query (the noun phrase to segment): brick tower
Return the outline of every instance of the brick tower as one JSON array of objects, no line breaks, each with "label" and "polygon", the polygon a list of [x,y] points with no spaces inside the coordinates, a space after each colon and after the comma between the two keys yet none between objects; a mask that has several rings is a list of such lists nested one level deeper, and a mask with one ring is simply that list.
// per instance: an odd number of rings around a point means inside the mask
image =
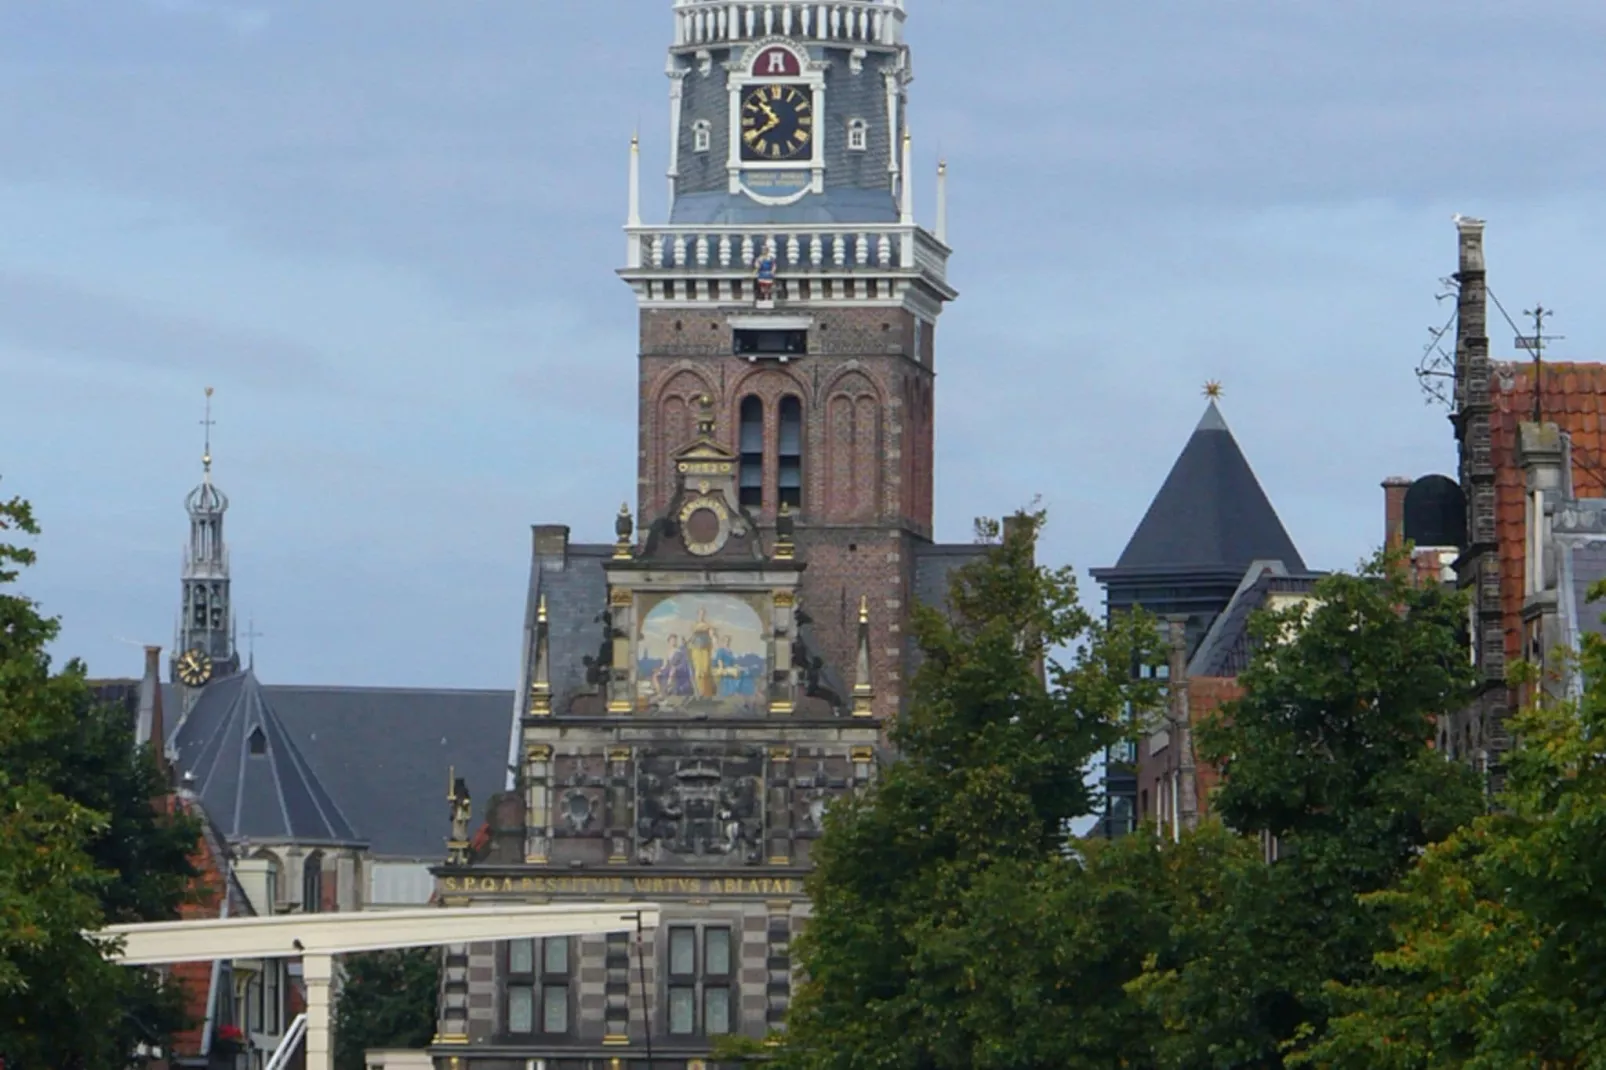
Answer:
[{"label": "brick tower", "polygon": [[626,279],[638,297],[640,312],[639,515],[645,520],[663,512],[677,487],[674,454],[693,437],[697,398],[715,398],[717,441],[739,456],[741,504],[770,532],[783,505],[795,516],[799,557],[809,562],[800,594],[827,665],[851,665],[860,593],[873,590],[872,670],[878,681],[877,714],[897,710],[905,694],[899,620],[914,594],[916,546],[932,537],[935,325],[945,303],[957,295],[947,282],[940,170],[936,231],[915,224],[907,105],[912,74],[903,0],[735,5],[709,0],[676,0],[669,70],[671,89],[670,215],[667,225],[642,225],[639,208],[639,150],[632,145]]}]

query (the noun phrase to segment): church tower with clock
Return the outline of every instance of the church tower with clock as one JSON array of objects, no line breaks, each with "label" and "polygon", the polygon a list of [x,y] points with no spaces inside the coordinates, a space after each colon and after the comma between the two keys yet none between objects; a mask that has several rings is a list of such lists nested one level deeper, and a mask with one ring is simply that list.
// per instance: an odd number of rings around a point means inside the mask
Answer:
[{"label": "church tower with clock", "polygon": [[673,0],[669,57],[670,211],[663,223],[641,218],[641,147],[631,143],[624,278],[639,307],[637,486],[605,544],[573,542],[567,525],[535,525],[520,685],[510,726],[506,791],[476,802],[460,780],[449,793],[454,833],[435,887],[445,905],[597,899],[662,903],[663,924],[652,932],[447,948],[434,1057],[438,1068],[566,1070],[705,1070],[720,1035],[762,1037],[783,1028],[792,993],[791,939],[809,916],[802,885],[830,802],[870,781],[886,753],[886,725],[905,708],[915,658],[909,618],[916,603],[944,605],[949,574],[980,550],[932,542],[935,322],[955,293],[948,283],[941,168],[934,228],[916,222],[907,100],[912,76],[904,0]]}]

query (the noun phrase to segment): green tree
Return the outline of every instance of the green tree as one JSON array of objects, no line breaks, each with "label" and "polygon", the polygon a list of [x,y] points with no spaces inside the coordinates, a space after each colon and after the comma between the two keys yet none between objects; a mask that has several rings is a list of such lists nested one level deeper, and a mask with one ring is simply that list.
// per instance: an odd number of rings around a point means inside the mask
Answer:
[{"label": "green tree", "polygon": [[[1134,657],[1160,657],[1159,632],[1136,618],[1111,629],[1098,624],[1079,606],[1073,571],[1040,567],[1035,561],[1036,536],[1045,518],[1038,512],[1007,526],[980,525],[994,545],[953,577],[947,611],[917,607],[912,624],[922,657],[905,715],[889,730],[899,754],[870,789],[835,803],[814,853],[811,920],[795,946],[804,977],[783,1040],[772,1052],[779,1065],[794,1070],[1107,1066],[1112,1042],[1104,1035],[1040,1043],[1016,1011],[1038,1014],[1039,1000],[1051,999],[1056,1023],[1074,1020],[1079,996],[1138,968],[1141,959],[1101,951],[1076,964],[1076,987],[1056,977],[1055,953],[1069,957],[1101,927],[1119,928],[1124,896],[1114,878],[1104,887],[1058,882],[1085,863],[1069,853],[1068,822],[1094,813],[1099,799],[1084,777],[1091,760],[1121,735],[1125,710],[1156,705],[1155,684],[1133,678]],[[1106,856],[1101,848],[1085,864],[1138,886],[1151,860],[1137,853]],[[1065,946],[1050,947],[1032,931],[1037,924],[1053,925]],[[1130,1027],[1124,1007],[1106,1010],[1114,1034]],[[1013,953],[1031,957],[1018,976]],[[1074,647],[1075,655],[1062,663],[1055,652]]]},{"label": "green tree", "polygon": [[[1446,1067],[1497,1070],[1513,1067],[1578,1068],[1606,1066],[1606,854],[1600,849],[1606,824],[1606,759],[1599,742],[1606,730],[1606,640],[1586,633],[1579,662],[1585,683],[1581,699],[1558,701],[1543,696],[1518,716],[1512,727],[1521,745],[1508,756],[1508,782],[1497,809],[1428,851],[1402,884],[1370,900],[1391,926],[1392,941],[1377,957],[1377,975],[1334,988],[1345,1014],[1333,1022],[1329,1036],[1311,1052],[1310,1066],[1413,1070]],[[1596,586],[1591,600],[1606,594],[1606,587]]]},{"label": "green tree", "polygon": [[1216,875],[1222,893],[1207,910],[1187,911],[1135,991],[1166,1025],[1157,1063],[1170,1067],[1278,1067],[1322,1032],[1332,1011],[1332,983],[1354,984],[1374,975],[1374,954],[1387,944],[1387,926],[1359,897],[1394,886],[1423,850],[1473,819],[1484,806],[1475,775],[1432,750],[1436,715],[1460,707],[1470,692],[1472,674],[1460,635],[1465,603],[1440,587],[1414,585],[1398,556],[1380,556],[1359,573],[1327,576],[1317,586],[1314,605],[1261,615],[1252,626],[1257,652],[1240,680],[1245,696],[1200,727],[1200,755],[1225,771],[1213,810],[1230,828],[1250,837],[1275,838],[1278,859],[1272,864],[1234,865]]},{"label": "green tree", "polygon": [[366,1070],[365,1051],[378,1048],[423,1048],[434,1034],[440,973],[440,955],[436,949],[382,951],[351,956],[342,961],[343,981],[335,1009],[335,1070]]},{"label": "green tree", "polygon": [[[0,824],[0,1048],[10,1066],[59,1070],[120,1070],[139,1040],[161,1041],[183,1023],[176,993],[165,991],[152,973],[107,963],[100,942],[83,934],[110,922],[173,918],[195,872],[188,859],[199,830],[189,819],[169,817],[157,804],[166,790],[151,754],[136,750],[126,714],[94,703],[80,662],[54,673],[45,647],[58,635],[59,623],[40,614],[35,603],[10,588],[35,557],[31,548],[0,542]],[[0,530],[36,537],[38,528],[25,501],[0,501]]]}]

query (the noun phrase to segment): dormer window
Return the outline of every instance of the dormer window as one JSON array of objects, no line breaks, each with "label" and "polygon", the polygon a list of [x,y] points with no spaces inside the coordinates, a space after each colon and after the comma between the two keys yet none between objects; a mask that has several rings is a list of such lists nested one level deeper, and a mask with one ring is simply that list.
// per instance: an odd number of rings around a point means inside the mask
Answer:
[{"label": "dormer window", "polygon": [[267,751],[265,735],[263,729],[259,726],[254,728],[250,734],[248,742],[249,746],[249,753],[254,756],[260,756],[265,755]]},{"label": "dormer window", "polygon": [[709,120],[701,119],[694,122],[692,127],[693,139],[693,151],[700,153],[710,152],[711,146],[712,125]]},{"label": "dormer window", "polygon": [[859,152],[866,151],[868,144],[868,122],[861,118],[853,118],[848,121],[848,134],[847,147],[849,151],[855,151]]}]

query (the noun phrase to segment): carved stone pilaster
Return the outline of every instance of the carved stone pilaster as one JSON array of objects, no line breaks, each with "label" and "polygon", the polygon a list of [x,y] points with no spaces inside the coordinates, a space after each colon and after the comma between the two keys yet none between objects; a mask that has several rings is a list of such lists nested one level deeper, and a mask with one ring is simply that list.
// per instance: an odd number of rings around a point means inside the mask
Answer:
[{"label": "carved stone pilaster", "polygon": [[549,744],[529,742],[527,733],[525,751],[526,815],[525,862],[532,864],[544,864],[548,861],[551,838],[551,768],[552,748]]},{"label": "carved stone pilaster", "polygon": [[785,715],[793,713],[796,707],[797,695],[796,671],[793,664],[793,649],[795,618],[795,593],[791,590],[777,590],[772,594],[771,649],[770,664],[772,668],[769,701],[770,713]]},{"label": "carved stone pilaster", "polygon": [[792,861],[792,777],[791,773],[792,751],[787,747],[775,747],[770,750],[767,776],[768,792],[768,811],[766,821],[768,841],[768,862],[775,865],[789,865]]},{"label": "carved stone pilaster", "polygon": [[767,904],[769,911],[767,937],[766,1025],[769,1031],[776,1031],[783,1028],[790,1001],[791,987],[791,962],[790,951],[791,929],[791,902],[776,901]]},{"label": "carved stone pilaster", "polygon": [[634,712],[636,703],[632,669],[635,661],[632,638],[636,626],[632,592],[629,588],[617,587],[610,591],[609,606],[612,652],[607,688],[607,708],[609,713],[624,714]]},{"label": "carved stone pilaster", "polygon": [[606,934],[605,975],[604,1045],[610,1046],[630,1044],[631,1005],[631,979],[630,935],[624,931]]},{"label": "carved stone pilaster", "polygon": [[632,834],[634,821],[631,786],[633,771],[632,750],[628,747],[610,748],[607,757],[607,781],[605,811],[605,825],[609,846],[609,863],[623,864],[630,862]]},{"label": "carved stone pilaster", "polygon": [[443,960],[440,1007],[435,1044],[468,1044],[469,968],[469,948],[467,944],[450,944],[442,948]]}]

